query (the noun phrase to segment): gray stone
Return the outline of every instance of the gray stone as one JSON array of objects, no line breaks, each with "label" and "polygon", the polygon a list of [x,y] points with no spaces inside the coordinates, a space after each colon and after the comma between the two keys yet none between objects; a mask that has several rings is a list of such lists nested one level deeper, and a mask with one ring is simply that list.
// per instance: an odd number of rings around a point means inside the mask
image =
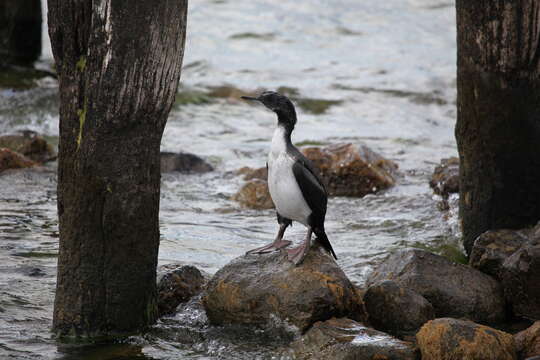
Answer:
[{"label": "gray stone", "polygon": [[501,286],[494,278],[470,267],[452,262],[444,257],[420,249],[404,249],[391,255],[378,266],[368,278],[367,282],[368,286],[387,280],[392,280],[401,286],[414,291],[426,298],[434,307],[436,315],[440,317],[444,316],[463,317],[482,323],[497,323],[503,321],[505,317],[505,303]]},{"label": "gray stone", "polygon": [[364,302],[369,318],[370,323],[377,329],[397,336],[412,335],[426,322],[435,318],[435,312],[433,306],[422,296],[411,290],[400,286],[393,281],[387,280],[375,284],[369,287],[364,296]]}]

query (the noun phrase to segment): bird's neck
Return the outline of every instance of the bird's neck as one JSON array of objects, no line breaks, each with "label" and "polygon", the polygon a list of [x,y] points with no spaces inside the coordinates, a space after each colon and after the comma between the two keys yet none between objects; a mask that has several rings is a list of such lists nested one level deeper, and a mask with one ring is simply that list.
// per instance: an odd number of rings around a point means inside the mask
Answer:
[{"label": "bird's neck", "polygon": [[278,123],[278,125],[274,132],[272,140],[271,148],[271,152],[275,154],[281,153],[286,151],[288,147],[292,145],[291,138],[292,129],[288,129],[287,127],[282,124]]}]

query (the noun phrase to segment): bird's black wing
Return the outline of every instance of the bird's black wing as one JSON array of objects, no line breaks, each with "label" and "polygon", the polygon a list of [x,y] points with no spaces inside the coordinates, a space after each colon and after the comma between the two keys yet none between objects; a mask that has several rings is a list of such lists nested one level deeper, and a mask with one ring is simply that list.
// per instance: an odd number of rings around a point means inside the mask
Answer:
[{"label": "bird's black wing", "polygon": [[302,193],[304,198],[311,209],[315,217],[323,221],[326,213],[327,205],[327,193],[324,185],[311,161],[294,148],[295,151],[291,151],[295,159],[295,163],[293,165],[293,173]]}]

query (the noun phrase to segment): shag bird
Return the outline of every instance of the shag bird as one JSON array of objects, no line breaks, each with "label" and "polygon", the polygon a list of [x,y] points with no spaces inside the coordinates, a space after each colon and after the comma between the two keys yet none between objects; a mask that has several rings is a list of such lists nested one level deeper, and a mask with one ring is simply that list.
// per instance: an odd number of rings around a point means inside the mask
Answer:
[{"label": "shag bird", "polygon": [[298,265],[304,260],[311,246],[311,237],[314,232],[317,240],[330,254],[337,258],[325,232],[324,224],[327,207],[327,191],[314,166],[291,142],[291,134],[297,121],[296,113],[293,103],[285,96],[273,91],[265,91],[257,97],[242,96],[243,99],[261,102],[266,107],[276,113],[278,121],[273,136],[267,163],[269,192],[277,210],[277,219],[280,227],[274,242],[265,246],[248,251],[248,254],[265,253],[287,247],[292,242],[282,239],[286,229],[294,221],[300,222],[308,228],[303,244],[297,247],[287,250],[289,260]]}]

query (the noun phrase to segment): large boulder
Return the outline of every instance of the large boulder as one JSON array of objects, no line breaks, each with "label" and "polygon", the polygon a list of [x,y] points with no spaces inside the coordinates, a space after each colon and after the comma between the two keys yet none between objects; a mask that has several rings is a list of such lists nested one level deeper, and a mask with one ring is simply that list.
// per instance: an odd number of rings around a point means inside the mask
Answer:
[{"label": "large boulder", "polygon": [[436,167],[429,183],[430,186],[436,194],[440,195],[444,198],[447,199],[451,193],[459,193],[459,159],[455,156],[450,158],[441,159],[441,164]]},{"label": "large boulder", "polygon": [[526,244],[505,260],[500,273],[505,296],[507,300],[510,304],[514,314],[523,317],[536,320],[540,320],[540,241],[537,241]]},{"label": "large boulder", "polygon": [[161,163],[160,165],[162,173],[176,171],[184,173],[203,173],[213,171],[213,167],[200,157],[196,155],[189,153],[183,153],[161,152],[160,155]]},{"label": "large boulder", "polygon": [[0,148],[0,172],[9,169],[15,169],[31,167],[38,164],[23,155],[6,148]]},{"label": "large boulder", "polygon": [[172,313],[175,311],[179,304],[186,302],[193,297],[201,293],[209,279],[209,275],[190,265],[168,265],[159,269],[157,273],[162,272],[158,279],[157,292],[158,290],[158,311],[160,316]]},{"label": "large boulder", "polygon": [[540,356],[540,321],[537,321],[530,327],[514,335],[516,346],[520,359],[524,359],[535,356]]},{"label": "large boulder", "polygon": [[241,189],[231,198],[244,206],[255,209],[268,209],[275,208],[268,188],[267,181],[254,178],[245,183]]},{"label": "large boulder", "polygon": [[276,318],[295,326],[303,332],[316,322],[334,317],[348,317],[357,320],[366,320],[361,298],[352,284],[331,256],[320,247],[314,246],[300,266],[296,266],[288,260],[285,251],[278,251],[267,254],[246,255],[235,259],[217,272],[208,284],[203,300],[207,315],[211,323],[220,325],[228,323],[262,325],[274,322]]},{"label": "large boulder", "polygon": [[32,131],[21,131],[20,133],[4,135],[0,136],[0,148],[5,148],[21,154],[35,162],[42,163],[55,159],[56,155],[52,146],[42,137]]},{"label": "large boulder", "polygon": [[497,323],[503,321],[505,317],[505,304],[502,289],[498,282],[493,278],[477,270],[464,265],[454,263],[444,257],[419,249],[404,249],[391,255],[380,264],[367,279],[368,286],[387,280],[392,280],[401,286],[412,290],[426,298],[434,307],[436,316],[464,317],[482,323]]},{"label": "large boulder", "polygon": [[412,335],[425,323],[430,320],[435,318],[435,312],[433,306],[424,297],[409,289],[402,287],[393,281],[387,280],[374,284],[368,288],[363,298],[370,322],[376,329],[384,331],[397,336]]},{"label": "large boulder", "polygon": [[502,265],[506,259],[520,248],[523,244],[529,240],[527,232],[522,230],[511,230],[503,229],[501,230],[487,231],[479,236],[475,241],[469,259],[469,265],[485,273],[493,276],[499,278]]},{"label": "large boulder", "polygon": [[305,360],[312,359],[355,360],[417,360],[417,351],[410,343],[402,341],[380,331],[366,327],[361,323],[345,318],[336,319],[335,318],[322,322],[318,322],[300,338],[290,345],[295,359]]},{"label": "large boulder", "polygon": [[432,320],[425,324],[416,335],[417,343],[420,349],[422,356],[422,360],[517,360],[515,345],[512,335],[498,330],[469,321],[450,318],[441,318]]}]

